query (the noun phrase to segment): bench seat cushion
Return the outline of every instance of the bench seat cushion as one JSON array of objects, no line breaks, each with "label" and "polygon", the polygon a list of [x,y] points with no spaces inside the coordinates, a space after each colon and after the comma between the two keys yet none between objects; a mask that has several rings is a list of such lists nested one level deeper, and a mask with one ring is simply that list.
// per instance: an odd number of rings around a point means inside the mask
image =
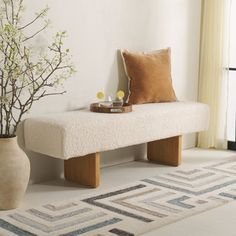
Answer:
[{"label": "bench seat cushion", "polygon": [[152,141],[194,132],[206,130],[208,126],[209,118],[209,110],[207,105],[193,102],[174,102],[172,103],[158,103],[138,105],[133,105],[133,112],[122,114],[113,114],[93,113],[87,110],[81,110],[69,112],[59,113],[36,117],[26,119],[24,123],[24,131],[25,145],[26,149],[58,158],[64,159],[68,159],[72,157],[83,156],[91,153],[100,152]]}]

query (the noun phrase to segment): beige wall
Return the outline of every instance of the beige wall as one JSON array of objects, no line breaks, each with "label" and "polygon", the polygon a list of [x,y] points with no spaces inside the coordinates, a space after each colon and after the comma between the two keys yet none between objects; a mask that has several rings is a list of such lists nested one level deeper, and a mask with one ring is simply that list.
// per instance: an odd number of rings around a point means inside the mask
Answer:
[{"label": "beige wall", "polygon": [[[40,0],[36,1],[26,0],[27,6],[26,14],[29,19],[35,11],[47,4],[50,8],[49,16],[53,23],[49,32],[37,40],[39,45],[44,45],[51,34],[58,29],[67,30],[69,36],[65,44],[71,49],[77,70],[76,75],[65,83],[67,94],[63,96],[50,97],[35,104],[30,115],[36,115],[51,112],[64,111],[86,106],[95,99],[96,91],[103,90],[108,94],[114,93],[118,89],[126,89],[126,82],[120,58],[117,49],[126,48],[132,50],[153,50],[168,47],[172,47],[172,70],[174,87],[180,100],[196,100],[198,84],[197,80],[200,24],[200,6],[201,0],[90,0]],[[41,155],[30,154],[32,170],[31,181],[37,182],[58,177],[62,169],[62,162],[51,158],[47,158]],[[144,145],[108,152],[102,155],[102,165],[108,165],[123,161],[131,160],[135,157],[142,157],[144,152]],[[195,146],[195,135],[185,136],[184,148]]]}]

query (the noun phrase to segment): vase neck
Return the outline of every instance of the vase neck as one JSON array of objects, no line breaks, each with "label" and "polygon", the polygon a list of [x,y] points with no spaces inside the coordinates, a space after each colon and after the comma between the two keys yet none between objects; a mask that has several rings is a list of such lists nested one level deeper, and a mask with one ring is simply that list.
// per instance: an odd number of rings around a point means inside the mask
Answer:
[{"label": "vase neck", "polygon": [[0,143],[5,144],[17,144],[17,137],[13,137],[9,138],[0,138]]}]

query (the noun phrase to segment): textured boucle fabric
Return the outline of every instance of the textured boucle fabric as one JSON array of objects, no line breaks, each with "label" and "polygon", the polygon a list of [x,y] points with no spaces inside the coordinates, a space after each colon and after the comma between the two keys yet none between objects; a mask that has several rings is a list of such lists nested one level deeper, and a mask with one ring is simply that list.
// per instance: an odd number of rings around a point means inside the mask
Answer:
[{"label": "textured boucle fabric", "polygon": [[209,110],[207,105],[193,102],[173,102],[171,103],[158,103],[138,105],[133,105],[133,112],[121,114],[112,114],[94,113],[87,110],[81,110],[70,112],[58,113],[27,119],[24,123],[24,129],[25,147],[30,150],[48,155],[56,158],[67,159],[78,156],[83,156],[87,154],[115,149],[119,148],[166,138],[194,132],[206,130],[208,126],[209,118]]}]

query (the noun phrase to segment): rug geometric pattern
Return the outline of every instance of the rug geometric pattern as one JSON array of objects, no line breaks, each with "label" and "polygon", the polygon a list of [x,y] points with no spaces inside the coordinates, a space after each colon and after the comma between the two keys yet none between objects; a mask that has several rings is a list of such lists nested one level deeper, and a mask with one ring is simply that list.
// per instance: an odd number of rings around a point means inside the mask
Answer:
[{"label": "rug geometric pattern", "polygon": [[49,204],[34,208],[22,210],[16,210],[0,218],[0,235],[5,236],[17,235],[20,236],[54,236],[58,235],[69,236],[81,235],[100,236],[125,236],[138,235],[195,214],[220,206],[236,199],[236,160],[234,161],[226,161],[205,167],[188,170],[179,170],[138,181],[122,187],[116,188],[98,195],[93,195],[83,199],[77,199],[55,204]]}]

